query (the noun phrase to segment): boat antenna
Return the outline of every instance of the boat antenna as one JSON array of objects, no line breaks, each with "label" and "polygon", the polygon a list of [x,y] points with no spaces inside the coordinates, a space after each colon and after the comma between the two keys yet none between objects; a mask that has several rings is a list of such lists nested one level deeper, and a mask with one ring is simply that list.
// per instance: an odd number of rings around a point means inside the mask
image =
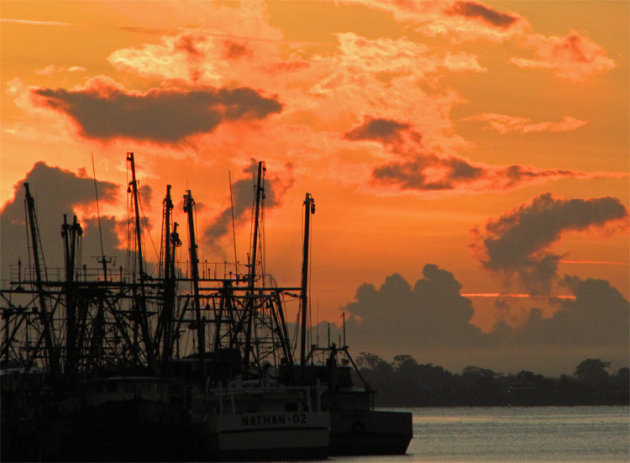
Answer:
[{"label": "boat antenna", "polygon": [[328,321],[327,326],[328,348],[332,347],[331,346],[330,339],[330,324]]},{"label": "boat antenna", "polygon": [[95,195],[96,202],[97,216],[97,220],[99,232],[101,257],[100,262],[97,258],[97,262],[101,263],[103,267],[104,277],[104,281],[107,281],[107,264],[108,262],[104,254],[103,238],[102,231],[100,213],[99,197],[98,193],[96,177],[95,170],[95,166],[93,153],[91,153],[91,158],[93,175],[93,179]]},{"label": "boat antenna", "polygon": [[316,344],[318,348],[319,346],[320,339],[319,336],[319,301],[318,299],[316,306]]},{"label": "boat antenna", "polygon": [[315,205],[313,197],[310,193],[306,193],[304,203],[304,227],[303,250],[302,270],[301,291],[301,325],[300,364],[303,370],[305,365],[306,353],[306,328],[308,313],[308,288],[309,250],[310,217],[315,211]]},{"label": "boat antenna", "polygon": [[230,196],[231,214],[232,224],[233,240],[234,256],[235,276],[238,275],[237,251],[236,241],[235,226],[234,205],[232,188],[231,173],[232,172],[228,171],[229,183]]}]

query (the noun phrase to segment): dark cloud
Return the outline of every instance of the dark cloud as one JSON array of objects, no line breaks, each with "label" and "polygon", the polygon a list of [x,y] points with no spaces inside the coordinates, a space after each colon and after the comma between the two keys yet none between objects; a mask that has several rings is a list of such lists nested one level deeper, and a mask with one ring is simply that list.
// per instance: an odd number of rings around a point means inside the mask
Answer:
[{"label": "dark cloud", "polygon": [[237,60],[243,57],[251,55],[251,52],[245,44],[236,43],[236,42],[228,40],[224,40],[223,44],[225,48],[225,57],[228,59]]},{"label": "dark cloud", "polygon": [[[61,267],[63,263],[62,253],[61,228],[63,221],[63,214],[68,214],[68,222],[72,221],[73,208],[78,205],[86,205],[95,201],[94,180],[89,178],[80,177],[69,171],[49,166],[42,162],[38,162],[22,181],[16,182],[14,198],[5,204],[0,213],[0,260],[2,267],[3,279],[8,279],[10,266],[16,265],[19,258],[26,265],[28,258],[26,235],[25,208],[24,202],[25,198],[24,182],[28,182],[32,196],[34,197],[44,256],[49,267]],[[97,181],[100,202],[111,202],[116,198],[119,187],[114,183]],[[100,254],[99,248],[94,248],[94,255]],[[92,252],[88,248],[84,252]]]},{"label": "dark cloud", "polygon": [[129,253],[124,249],[125,243],[121,243],[118,237],[118,227],[125,225],[113,217],[106,217],[100,218],[100,233],[99,230],[99,220],[95,217],[83,219],[81,224],[84,232],[82,242],[84,263],[91,268],[101,268],[100,258],[102,260],[100,236],[103,238],[102,249],[111,271],[117,272],[120,266],[127,268],[127,259],[136,259],[136,253]]},{"label": "dark cloud", "polygon": [[175,50],[183,52],[191,57],[199,59],[203,57],[204,53],[199,49],[199,45],[205,44],[206,38],[199,34],[185,34],[179,36],[175,42],[174,45]]},{"label": "dark cloud", "polygon": [[395,186],[401,189],[409,189],[422,191],[451,190],[491,191],[495,190],[502,191],[517,188],[527,183],[538,182],[546,179],[571,178],[578,178],[586,176],[579,172],[561,169],[544,170],[533,167],[515,165],[507,167],[497,167],[478,164],[476,165],[463,158],[454,156],[438,156],[432,153],[421,150],[410,156],[409,161],[397,161],[374,168],[372,175],[374,183]]},{"label": "dark cloud", "polygon": [[140,196],[142,205],[150,210],[153,193],[152,189],[150,185],[143,185],[139,187],[138,192]]},{"label": "dark cloud", "polygon": [[569,177],[581,177],[586,176],[579,172],[569,170],[561,169],[541,170],[530,166],[512,165],[500,170],[501,174],[505,177],[507,187],[513,187],[530,181],[534,181],[550,177],[554,178]]},{"label": "dark cloud", "polygon": [[628,346],[629,339],[630,309],[630,304],[619,292],[616,288],[610,286],[609,282],[597,279],[590,279],[583,280],[574,276],[565,276],[561,282],[575,295],[575,299],[566,299],[559,302],[561,308],[549,318],[542,318],[540,310],[533,309],[524,325],[514,330],[513,335],[517,343],[534,345],[595,346],[617,345]]},{"label": "dark cloud", "polygon": [[546,170],[530,166],[515,165],[507,166],[495,166],[473,163],[462,157],[453,155],[439,155],[426,148],[422,142],[422,135],[413,129],[410,124],[394,120],[367,116],[362,124],[345,133],[345,138],[352,141],[375,140],[383,144],[384,148],[400,159],[375,167],[372,172],[372,180],[374,184],[382,184],[405,190],[432,191],[503,191],[513,189],[529,183],[562,178],[584,178],[590,176],[581,172],[563,169]]},{"label": "dark cloud", "polygon": [[[249,176],[233,183],[231,187],[232,189],[232,194],[235,224],[237,227],[247,222],[252,218],[246,213],[252,210],[254,201],[254,196],[258,166],[258,162],[252,159],[250,165],[245,168],[243,172]],[[219,241],[231,232],[232,212],[232,207],[227,207],[218,215],[210,226],[206,230],[204,234],[207,243],[218,253],[220,253]],[[291,166],[287,166],[289,170],[289,184],[283,184],[278,176],[270,175],[265,175],[264,192],[264,206],[266,211],[279,205],[279,200],[284,192],[292,184]]]},{"label": "dark cloud", "polygon": [[392,119],[374,118],[367,116],[363,124],[354,128],[345,134],[345,138],[352,140],[379,140],[386,143],[400,140],[401,132],[406,131],[410,128],[409,124],[399,122]]},{"label": "dark cloud", "polygon": [[[482,332],[470,322],[474,310],[470,300],[460,295],[461,286],[451,273],[432,264],[424,266],[423,277],[412,286],[399,274],[389,275],[379,289],[371,284],[364,284],[358,288],[354,301],[341,309],[351,315],[346,327],[349,342],[353,352],[367,351],[389,356],[405,352],[425,361],[456,369],[475,364],[507,372],[527,369],[548,371],[553,374],[564,373],[589,355],[608,359],[620,366],[626,366],[628,361],[630,303],[606,281],[565,276],[561,282],[575,295],[574,299],[536,299],[536,303],[552,306],[557,310],[551,317],[543,318],[541,309],[530,306],[528,318],[520,326],[510,326],[505,323],[498,323],[491,332]],[[321,346],[327,342],[327,325],[322,323],[317,328]],[[338,328],[332,327],[331,342],[338,342]]]},{"label": "dark cloud", "polygon": [[484,345],[484,336],[479,329],[469,323],[474,311],[470,300],[461,296],[460,292],[461,286],[448,271],[439,268],[435,265],[429,264],[423,268],[423,278],[417,281],[413,287],[399,274],[389,275],[378,290],[373,284],[365,284],[358,288],[354,302],[347,305],[344,310],[353,316],[348,324],[354,338],[357,334],[363,340],[372,339],[374,343],[385,344],[390,343],[401,351],[420,349],[424,346],[451,346]]},{"label": "dark cloud", "polygon": [[480,19],[486,23],[499,28],[507,28],[516,22],[519,18],[515,16],[492,9],[480,3],[469,1],[457,1],[449,11],[450,14],[462,16],[470,18]]},{"label": "dark cloud", "polygon": [[533,199],[532,204],[525,204],[505,214],[497,219],[488,221],[485,226],[485,231],[479,234],[476,244],[483,252],[482,264],[488,269],[504,273],[508,276],[517,275],[529,291],[536,293],[548,291],[553,277],[556,273],[559,256],[549,251],[548,247],[558,240],[563,232],[582,230],[626,217],[628,212],[618,199],[610,197],[587,199],[558,199],[547,193]]},{"label": "dark cloud", "polygon": [[[46,89],[34,90],[35,94],[40,97],[43,105],[64,113],[71,117],[79,126],[81,135],[88,138],[107,140],[119,137],[162,143],[177,143],[192,135],[212,132],[220,124],[227,121],[260,119],[282,110],[282,106],[275,98],[266,98],[251,88],[219,89],[210,89],[187,91],[172,89],[152,89],[145,93],[127,92],[109,85],[100,83],[84,90]],[[187,49],[194,50],[195,42],[180,44]]]},{"label": "dark cloud", "polygon": [[[442,158],[432,154],[427,154],[407,162],[396,162],[375,168],[373,172],[373,178],[376,182],[395,185],[402,189],[431,190],[450,190],[455,188],[457,183],[464,183],[476,180],[484,175],[484,169],[472,165],[463,159],[454,157]],[[430,174],[426,174],[430,170]]]}]

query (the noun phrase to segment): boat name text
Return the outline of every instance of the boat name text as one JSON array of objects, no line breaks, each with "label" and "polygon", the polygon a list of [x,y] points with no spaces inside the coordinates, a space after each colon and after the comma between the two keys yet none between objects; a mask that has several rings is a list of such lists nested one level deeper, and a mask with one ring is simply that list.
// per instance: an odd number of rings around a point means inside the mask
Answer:
[{"label": "boat name text", "polygon": [[241,426],[257,426],[274,425],[297,424],[304,424],[308,421],[305,413],[296,413],[294,414],[280,414],[258,415],[249,415],[241,417]]}]

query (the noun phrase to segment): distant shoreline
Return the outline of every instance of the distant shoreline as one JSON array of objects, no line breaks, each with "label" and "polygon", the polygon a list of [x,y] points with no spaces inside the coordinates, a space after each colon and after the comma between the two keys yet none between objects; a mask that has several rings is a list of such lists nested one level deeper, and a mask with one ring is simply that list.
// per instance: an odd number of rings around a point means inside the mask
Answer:
[{"label": "distant shoreline", "polygon": [[518,406],[630,406],[630,370],[624,367],[612,374],[608,373],[609,364],[599,359],[586,359],[577,366],[573,376],[563,375],[558,378],[551,378],[524,370],[516,374],[502,375],[491,370],[472,366],[464,368],[461,374],[454,374],[437,365],[419,363],[410,355],[396,355],[392,364],[374,354],[362,353],[356,358],[360,374],[376,392],[375,407],[493,407]]}]

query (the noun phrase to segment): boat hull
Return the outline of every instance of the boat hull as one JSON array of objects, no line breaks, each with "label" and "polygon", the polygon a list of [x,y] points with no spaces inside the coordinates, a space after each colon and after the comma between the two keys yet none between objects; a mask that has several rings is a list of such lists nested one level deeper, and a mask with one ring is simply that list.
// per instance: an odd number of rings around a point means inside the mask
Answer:
[{"label": "boat hull", "polygon": [[192,428],[184,413],[166,404],[137,399],[125,401],[107,403],[81,410],[56,419],[52,442],[46,460],[51,461],[190,461],[194,456],[193,435]]},{"label": "boat hull", "polygon": [[319,412],[293,413],[266,413],[223,415],[209,417],[210,444],[209,454],[216,459],[236,461],[248,460],[293,459],[322,459],[327,457],[330,438],[330,421],[328,412]]}]

